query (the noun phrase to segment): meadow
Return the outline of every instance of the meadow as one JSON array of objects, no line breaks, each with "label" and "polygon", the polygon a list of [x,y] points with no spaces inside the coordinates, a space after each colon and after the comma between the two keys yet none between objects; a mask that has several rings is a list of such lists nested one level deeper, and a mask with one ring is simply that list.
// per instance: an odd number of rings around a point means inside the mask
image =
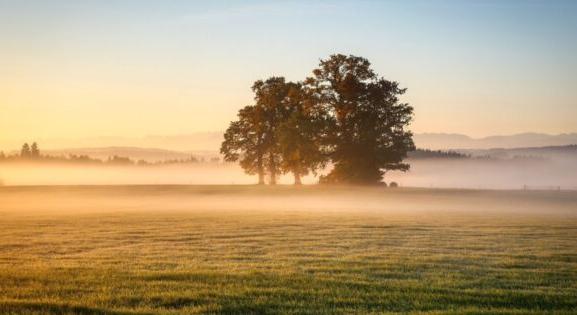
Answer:
[{"label": "meadow", "polygon": [[433,189],[336,187],[173,186],[24,186],[20,187],[0,187],[0,314],[377,314],[400,313],[437,314],[577,314],[577,193],[565,191],[496,191]]}]

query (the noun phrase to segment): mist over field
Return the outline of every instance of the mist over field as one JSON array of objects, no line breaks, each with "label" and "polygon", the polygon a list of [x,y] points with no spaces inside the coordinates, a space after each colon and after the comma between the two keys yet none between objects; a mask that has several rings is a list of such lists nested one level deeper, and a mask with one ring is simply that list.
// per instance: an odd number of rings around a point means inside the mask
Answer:
[{"label": "mist over field", "polygon": [[[107,166],[27,164],[4,166],[0,166],[0,177],[5,185],[149,185],[170,184],[193,185],[220,185],[243,184],[255,184],[255,177],[247,175],[238,165],[219,163],[198,163],[200,164],[174,165],[142,167],[133,165],[127,166]],[[291,184],[291,177],[287,175],[280,178],[280,183]],[[316,183],[314,178],[304,177],[304,183]]]},{"label": "mist over field", "polygon": [[[568,136],[549,136],[532,134],[531,138],[526,135],[492,137],[500,141],[491,142],[479,148],[457,149],[462,144],[448,135],[419,135],[421,144],[425,147],[436,147],[442,144],[441,151],[430,151],[428,156],[422,157],[410,155],[407,161],[411,166],[408,172],[391,171],[385,174],[385,183],[395,182],[406,187],[493,189],[560,189],[577,190],[577,145],[552,146],[559,141],[565,141]],[[5,185],[116,185],[140,184],[151,185],[158,184],[205,185],[256,184],[257,175],[247,175],[237,163],[224,163],[220,154],[214,148],[219,146],[216,140],[223,136],[218,133],[210,133],[209,140],[199,136],[191,137],[158,137],[157,145],[166,149],[176,144],[186,148],[188,140],[194,146],[197,139],[201,148],[212,148],[208,150],[187,151],[126,146],[111,146],[88,148],[42,150],[42,154],[59,157],[74,156],[86,156],[104,161],[113,156],[127,157],[134,161],[146,161],[155,165],[103,165],[96,163],[65,163],[36,161],[32,160],[0,163],[0,181]],[[316,175],[303,176],[303,184],[316,184],[320,176],[330,171],[330,165]],[[290,173],[279,177],[279,184],[293,184],[293,178]],[[547,146],[533,147],[518,147],[523,144],[530,144],[531,139]],[[492,148],[488,145],[506,144],[518,146],[510,148]],[[163,163],[167,161],[185,161],[192,158],[194,163]],[[461,156],[451,157],[442,154],[455,151]],[[526,142],[518,140],[528,138]]]},{"label": "mist over field", "polygon": [[407,186],[439,188],[503,189],[562,189],[577,190],[577,160],[552,160],[530,159],[502,160],[478,159],[470,160],[422,160],[412,161],[410,171],[405,173],[392,172],[385,177],[387,181],[396,181]]},{"label": "mist over field", "polygon": [[[492,159],[410,159],[411,169],[407,172],[388,172],[383,180],[388,183],[394,181],[405,187],[495,189],[564,189],[573,190],[577,189],[577,157],[571,157]],[[256,184],[256,176],[247,175],[237,164],[215,162],[149,166],[130,165],[126,166],[80,165],[40,163],[22,163],[0,164],[0,179],[6,185],[117,185],[140,184],[153,185],[157,184],[208,185]],[[280,184],[293,184],[293,179],[290,174],[285,174],[278,179]],[[318,182],[318,177],[310,175],[303,178],[303,184],[313,184]]]}]

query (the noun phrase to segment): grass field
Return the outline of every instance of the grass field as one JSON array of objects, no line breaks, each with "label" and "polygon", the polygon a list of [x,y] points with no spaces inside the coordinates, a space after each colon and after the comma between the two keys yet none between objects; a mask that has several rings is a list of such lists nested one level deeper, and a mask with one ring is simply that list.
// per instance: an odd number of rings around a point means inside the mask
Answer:
[{"label": "grass field", "polygon": [[0,187],[0,314],[346,314],[418,313],[431,314],[508,314],[577,313],[577,194],[573,192],[538,192],[319,187],[184,186]]}]

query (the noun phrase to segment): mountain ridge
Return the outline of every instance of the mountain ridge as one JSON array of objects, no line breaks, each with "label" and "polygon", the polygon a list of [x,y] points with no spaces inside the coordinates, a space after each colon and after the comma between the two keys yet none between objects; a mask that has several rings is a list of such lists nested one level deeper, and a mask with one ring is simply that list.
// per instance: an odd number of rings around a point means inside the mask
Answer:
[{"label": "mountain ridge", "polygon": [[550,134],[531,132],[523,133],[509,135],[499,135],[476,138],[461,134],[451,133],[418,133],[414,134],[414,140],[417,147],[427,149],[433,149],[437,150],[442,149],[488,149],[511,148],[522,148],[552,146],[560,146],[577,144],[577,133],[565,133],[553,135]]},{"label": "mountain ridge", "polygon": [[[87,149],[99,147],[132,147],[158,149],[186,152],[197,152],[202,151],[211,152],[218,151],[223,138],[223,132],[202,132],[186,134],[166,135],[152,135],[141,137],[97,137],[78,139],[29,139],[25,141],[12,141],[0,144],[0,151],[9,152],[13,150],[18,150],[23,143],[36,141],[42,150],[83,149]],[[414,140],[417,147],[422,149],[441,150],[476,149],[517,148],[553,146],[559,146],[577,144],[577,133],[550,134],[530,132],[508,135],[498,135],[476,138],[457,133],[427,133],[414,133]]]}]

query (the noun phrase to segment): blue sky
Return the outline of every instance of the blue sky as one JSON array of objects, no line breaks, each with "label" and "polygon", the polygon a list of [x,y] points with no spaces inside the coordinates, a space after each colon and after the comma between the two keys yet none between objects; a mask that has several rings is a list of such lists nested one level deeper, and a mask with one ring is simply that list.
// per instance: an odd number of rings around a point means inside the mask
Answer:
[{"label": "blue sky", "polygon": [[[250,87],[253,81],[273,75],[283,75],[292,80],[302,80],[323,59],[333,53],[355,54],[369,58],[377,72],[388,79],[399,81],[408,91],[404,99],[415,107],[415,120],[411,128],[416,132],[452,132],[480,136],[530,131],[553,133],[576,132],[577,121],[577,1],[218,1],[0,1],[0,89],[0,139],[30,138],[40,134],[47,137],[177,134],[224,129],[240,107],[251,102]],[[12,117],[27,117],[23,121]]]}]

